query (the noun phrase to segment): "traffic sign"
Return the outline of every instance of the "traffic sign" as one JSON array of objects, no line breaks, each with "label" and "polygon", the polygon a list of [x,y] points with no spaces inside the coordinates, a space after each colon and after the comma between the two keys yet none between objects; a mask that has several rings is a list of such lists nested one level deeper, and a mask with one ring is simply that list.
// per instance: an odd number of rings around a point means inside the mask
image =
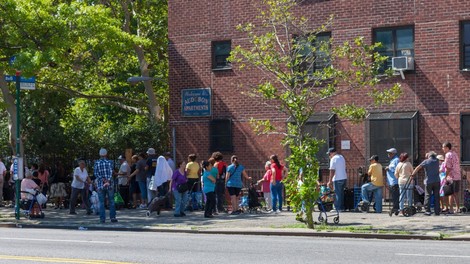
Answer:
[{"label": "traffic sign", "polygon": [[[20,89],[27,90],[34,90],[35,88],[35,84],[36,78],[34,77],[26,78],[22,76],[20,78]],[[16,80],[16,76],[9,75],[5,75],[5,81],[10,82],[15,82]]]}]

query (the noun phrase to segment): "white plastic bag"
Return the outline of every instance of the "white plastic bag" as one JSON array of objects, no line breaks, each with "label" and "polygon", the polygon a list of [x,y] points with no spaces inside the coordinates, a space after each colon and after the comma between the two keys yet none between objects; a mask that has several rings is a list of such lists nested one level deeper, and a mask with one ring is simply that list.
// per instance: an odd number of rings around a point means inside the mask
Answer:
[{"label": "white plastic bag", "polygon": [[40,193],[37,196],[36,194],[36,199],[40,205],[42,205],[46,203],[47,202],[47,198],[44,194]]}]

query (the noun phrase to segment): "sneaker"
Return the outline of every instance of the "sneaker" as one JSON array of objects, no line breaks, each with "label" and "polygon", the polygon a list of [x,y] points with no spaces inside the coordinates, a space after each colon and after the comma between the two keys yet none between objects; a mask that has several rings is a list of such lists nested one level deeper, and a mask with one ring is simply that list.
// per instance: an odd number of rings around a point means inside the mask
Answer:
[{"label": "sneaker", "polygon": [[238,215],[241,213],[238,211],[234,211],[229,214],[231,215]]},{"label": "sneaker", "polygon": [[181,216],[183,216],[183,217],[187,215],[183,212],[181,212]]},{"label": "sneaker", "polygon": [[77,213],[75,212],[69,212],[70,215],[77,215]]},{"label": "sneaker", "polygon": [[331,211],[330,209],[330,213],[336,213],[337,212],[336,209],[332,209]]},{"label": "sneaker", "polygon": [[119,221],[115,218],[112,218],[111,221],[112,223],[116,223]]},{"label": "sneaker", "polygon": [[278,209],[274,212],[277,213],[281,213],[281,210]]},{"label": "sneaker", "polygon": [[214,218],[214,216],[212,215],[206,215],[203,217],[208,218]]},{"label": "sneaker", "polygon": [[142,204],[137,208],[142,209],[146,209],[147,207],[143,204]]},{"label": "sneaker", "polygon": [[424,215],[429,216],[433,215],[432,214],[431,212],[425,212]]},{"label": "sneaker", "polygon": [[180,214],[174,214],[174,217],[182,217],[182,215]]}]

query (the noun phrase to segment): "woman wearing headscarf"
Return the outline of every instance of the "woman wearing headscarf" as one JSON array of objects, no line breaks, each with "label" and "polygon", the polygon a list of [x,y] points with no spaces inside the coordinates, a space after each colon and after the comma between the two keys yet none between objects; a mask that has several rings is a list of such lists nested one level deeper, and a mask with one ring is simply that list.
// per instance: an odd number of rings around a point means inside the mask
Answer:
[{"label": "woman wearing headscarf", "polygon": [[[173,172],[167,161],[164,156],[159,156],[157,160],[157,164],[154,176],[153,175],[153,180],[152,191],[158,191],[158,196],[164,196],[168,193],[169,189],[169,181],[171,180]],[[169,201],[167,199],[166,208],[171,208],[170,205]]]}]

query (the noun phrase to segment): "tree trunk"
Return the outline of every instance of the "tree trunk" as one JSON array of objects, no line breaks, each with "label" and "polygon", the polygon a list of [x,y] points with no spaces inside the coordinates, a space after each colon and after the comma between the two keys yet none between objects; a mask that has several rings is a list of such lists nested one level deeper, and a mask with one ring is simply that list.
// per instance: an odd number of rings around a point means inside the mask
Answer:
[{"label": "tree trunk", "polygon": [[17,114],[15,102],[15,98],[14,97],[10,92],[8,83],[4,80],[4,75],[1,75],[0,84],[0,88],[2,92],[2,96],[6,106],[6,110],[8,114],[9,141],[11,149],[13,154],[16,155],[16,148],[17,118]]}]

